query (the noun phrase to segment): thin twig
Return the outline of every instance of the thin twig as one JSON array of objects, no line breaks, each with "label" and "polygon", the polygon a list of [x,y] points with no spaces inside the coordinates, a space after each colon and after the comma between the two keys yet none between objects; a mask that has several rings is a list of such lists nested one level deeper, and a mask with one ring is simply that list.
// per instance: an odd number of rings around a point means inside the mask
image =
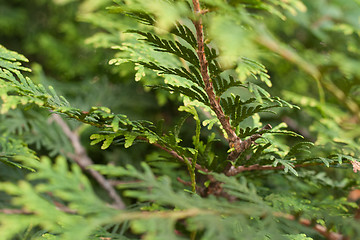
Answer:
[{"label": "thin twig", "polygon": [[191,182],[182,180],[180,177],[177,177],[177,181],[181,183],[186,186],[190,186],[193,184]]},{"label": "thin twig", "polygon": [[[191,160],[184,158],[181,156],[175,151],[167,148],[157,143],[152,143],[152,145],[157,147],[167,152],[175,158],[182,162],[183,162],[188,165],[191,164]],[[198,164],[196,164],[195,167],[196,169],[206,173],[210,172],[209,171],[209,170],[205,168]]]},{"label": "thin twig", "polygon": [[[144,137],[139,136],[136,138],[146,141],[156,147],[165,151],[181,162],[185,163],[188,166],[192,164],[192,159],[189,159],[185,157],[180,156],[177,152],[162,145],[156,142],[155,143],[151,143]],[[196,163],[195,165],[195,169],[204,173],[209,173],[210,171],[206,168]],[[212,175],[207,175],[209,180],[211,181],[215,181],[215,180]]]},{"label": "thin twig", "polygon": [[[261,137],[261,134],[256,134],[244,141],[240,139],[237,135],[235,129],[231,125],[228,117],[224,113],[222,108],[220,104],[220,97],[215,95],[212,82],[209,75],[208,70],[208,62],[206,58],[204,38],[203,25],[201,17],[202,12],[200,5],[199,0],[192,0],[194,8],[195,18],[193,22],[196,30],[197,42],[198,49],[196,50],[199,60],[200,70],[201,74],[205,87],[205,91],[209,99],[210,104],[211,108],[215,113],[227,135],[227,140],[232,151],[228,156],[227,161],[234,162],[240,154],[252,145],[257,138]],[[230,169],[231,163],[225,167],[224,171],[225,173]]]},{"label": "thin twig", "polygon": [[312,221],[309,221],[311,220],[300,218],[302,219],[296,219],[296,217],[292,215],[284,213],[278,212],[276,212],[272,214],[276,217],[279,217],[294,221],[298,221],[301,224],[308,227],[311,227],[323,236],[329,240],[349,240],[349,238],[339,233],[330,231],[325,227],[319,224],[317,224],[313,225]]},{"label": "thin twig", "polygon": [[198,50],[197,48],[197,54],[199,59],[200,69],[203,81],[205,85],[205,90],[209,99],[211,108],[215,113],[221,124],[228,136],[227,137],[230,147],[236,142],[241,141],[236,134],[235,130],[231,126],[229,120],[225,115],[220,105],[220,99],[217,97],[215,95],[212,82],[211,83],[210,77],[208,73],[208,62],[205,55],[204,39],[203,26],[201,16],[200,16],[202,12],[200,6],[199,0],[193,0],[193,3],[196,20],[193,21],[196,30]]},{"label": "thin twig", "polygon": [[[231,167],[225,174],[228,176],[234,176],[240,173],[245,171],[262,170],[281,170],[285,168],[286,167],[282,165],[280,166],[265,165],[253,164],[255,165],[245,166],[240,166],[236,167],[232,166]],[[299,164],[293,165],[293,168],[298,168],[316,166],[320,166],[325,164],[321,162],[316,162],[314,163],[309,163]],[[335,165],[335,163],[331,164],[331,165]]]},{"label": "thin twig", "polygon": [[[181,213],[172,211],[167,212],[142,212],[124,213],[116,217],[117,220],[124,219],[128,220],[129,219],[146,219],[151,218],[155,216],[163,218],[174,218],[176,219],[181,218],[185,218],[195,216],[202,214],[216,214],[216,212],[203,210],[199,209],[189,209],[181,211]],[[312,221],[302,218],[298,219],[294,216],[289,214],[279,212],[275,212],[271,214],[276,217],[283,218],[293,221],[296,221],[303,225],[307,227],[311,227],[320,234],[325,237],[329,240],[349,240],[349,238],[339,233],[330,231],[325,227],[319,224],[313,225]],[[26,215],[31,215],[36,213],[28,211],[21,209],[0,209],[0,213],[11,215],[17,214]],[[67,212],[67,209],[58,209],[62,211]],[[74,212],[68,212],[72,214]]]},{"label": "thin twig", "polygon": [[6,214],[9,215],[17,214],[26,215],[30,215],[34,213],[26,210],[20,209],[0,209],[0,213]]},{"label": "thin twig", "polygon": [[261,129],[256,133],[252,135],[248,138],[245,140],[237,142],[235,146],[233,147],[233,151],[229,154],[227,159],[229,162],[223,170],[224,174],[229,176],[236,175],[236,174],[229,173],[233,171],[234,171],[235,167],[234,168],[233,163],[238,157],[242,152],[249,148],[254,144],[256,140],[262,137],[263,133],[272,128],[271,124],[267,124]]},{"label": "thin twig", "polygon": [[[253,164],[255,165],[245,166],[240,166],[236,167],[232,166],[231,167],[226,173],[227,176],[234,176],[240,173],[245,171],[262,170],[280,170],[285,168],[286,167],[282,165],[280,166],[265,165]],[[292,166],[295,168],[306,167],[320,165],[324,163],[309,163],[307,164],[299,164]]]},{"label": "thin twig", "polygon": [[116,191],[110,183],[105,177],[95,170],[88,167],[93,164],[92,160],[89,158],[84,148],[81,144],[79,136],[75,132],[71,131],[71,130],[64,120],[57,114],[52,114],[52,118],[62,129],[65,134],[71,142],[75,152],[75,154],[68,154],[81,168],[89,173],[108,193],[110,197],[114,202],[116,208],[120,209],[124,209],[125,205],[122,200],[120,196],[118,195]]}]

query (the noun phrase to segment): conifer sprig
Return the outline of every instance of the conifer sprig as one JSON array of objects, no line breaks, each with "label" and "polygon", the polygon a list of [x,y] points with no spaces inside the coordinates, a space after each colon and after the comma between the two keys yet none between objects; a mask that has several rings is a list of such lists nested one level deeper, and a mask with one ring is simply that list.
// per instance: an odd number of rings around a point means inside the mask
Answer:
[{"label": "conifer sprig", "polygon": [[196,30],[197,42],[197,53],[199,60],[201,73],[203,81],[205,86],[205,90],[208,96],[210,103],[211,108],[215,113],[225,131],[226,131],[229,144],[230,148],[234,148],[235,144],[241,142],[241,141],[236,134],[235,130],[231,126],[229,120],[225,115],[220,104],[220,98],[216,96],[214,90],[213,85],[208,72],[208,63],[205,52],[205,48],[203,26],[201,17],[202,11],[198,0],[193,0],[193,4],[195,16],[195,20],[193,22]]},{"label": "conifer sprig", "polygon": [[[318,237],[317,232],[328,239],[346,239],[345,234],[357,239],[360,231],[350,212],[358,206],[346,199],[347,191],[358,184],[350,169],[344,170],[346,177],[339,179],[331,175],[343,165],[352,165],[354,172],[360,171],[360,162],[352,156],[358,156],[358,135],[347,136],[333,127],[344,122],[344,116],[326,117],[321,124],[328,124],[328,140],[317,138],[330,146],[334,139],[345,139],[341,148],[321,150],[318,144],[302,139],[298,134],[287,130],[286,123],[274,124],[279,121],[267,113],[281,110],[281,115],[288,115],[281,109],[297,107],[277,97],[272,97],[263,87],[271,87],[270,75],[277,80],[283,73],[275,74],[277,67],[268,69],[255,59],[265,60],[263,46],[291,61],[302,68],[310,66],[295,55],[291,55],[283,49],[265,42],[267,35],[260,31],[260,25],[266,28],[267,22],[259,20],[278,13],[278,8],[300,6],[300,0],[282,1],[224,1],[202,0],[183,1],[162,0],[150,1],[115,1],[120,7],[112,7],[110,11],[124,14],[138,20],[126,26],[127,18],[119,18],[121,30],[131,28],[143,41],[137,41],[132,34],[114,37],[114,24],[108,29],[115,49],[121,50],[111,62],[118,64],[131,62],[137,72],[134,78],[170,92],[181,93],[175,98],[183,100],[178,109],[182,116],[173,124],[154,123],[143,120],[132,121],[126,115],[118,114],[106,107],[75,108],[66,99],[58,95],[52,87],[44,87],[23,76],[24,68],[17,62],[27,60],[16,53],[0,48],[0,84],[1,110],[9,115],[0,115],[0,132],[12,132],[0,138],[0,162],[36,171],[19,182],[0,182],[0,198],[4,195],[13,201],[3,202],[0,210],[0,233],[10,240],[30,225],[40,230],[42,239],[71,240],[75,236],[82,240],[103,238],[120,239],[154,238],[159,239],[233,239],[241,235],[245,239],[309,240]],[[102,150],[112,147],[101,163],[111,159],[111,164],[93,165],[80,141],[79,133],[69,129],[58,115],[51,116],[52,123],[51,130],[57,131],[70,148],[58,147],[52,157],[60,153],[77,164],[71,164],[64,158],[39,158],[23,141],[13,141],[18,133],[29,146],[35,145],[22,135],[25,130],[30,134],[38,129],[33,122],[46,130],[49,111],[91,126],[91,145],[99,143]],[[40,107],[42,121],[22,116],[20,121],[13,121],[23,109],[11,110],[20,105],[38,106],[30,110],[36,112]],[[316,107],[318,115],[337,115],[322,104],[308,99],[308,106]],[[147,148],[143,151],[133,151],[126,149],[140,143]],[[105,190],[114,204],[109,206],[100,195]],[[88,181],[83,171],[98,181],[99,186]],[[155,92],[168,100],[175,96]],[[322,171],[321,166],[337,168],[332,171]],[[129,100],[128,95],[121,99],[116,96],[116,102]],[[227,50],[233,50],[233,59],[229,60]],[[303,95],[295,103],[304,106]],[[90,91],[84,90],[88,98],[94,97]],[[58,135],[41,133],[37,136],[47,135],[54,138]],[[158,12],[171,9],[171,15]],[[114,148],[125,148],[119,155]],[[225,44],[240,40],[242,44]],[[347,148],[351,150],[349,155],[343,155]],[[116,17],[112,16],[110,22],[115,23]],[[345,72],[352,72],[344,64]],[[302,69],[311,75],[311,69]],[[264,9],[270,13],[262,15]],[[135,203],[125,207],[125,203]],[[42,139],[33,141],[46,142]]]},{"label": "conifer sprig", "polygon": [[[202,21],[201,16],[203,12],[200,6],[199,0],[193,0],[193,5],[195,17],[193,21],[196,30],[197,42],[197,54],[199,59],[200,69],[203,81],[205,86],[205,90],[208,96],[211,108],[215,113],[227,135],[226,137],[228,141],[230,149],[232,149],[231,153],[228,156],[228,160],[231,162],[235,161],[239,155],[253,144],[255,140],[261,136],[255,135],[251,137],[244,143],[237,135],[235,129],[231,126],[228,115],[226,116],[220,104],[220,96],[216,96],[215,93],[212,81],[209,76],[208,61],[206,57],[205,48],[203,25]],[[231,169],[231,163],[229,163],[224,171],[227,172]]]}]

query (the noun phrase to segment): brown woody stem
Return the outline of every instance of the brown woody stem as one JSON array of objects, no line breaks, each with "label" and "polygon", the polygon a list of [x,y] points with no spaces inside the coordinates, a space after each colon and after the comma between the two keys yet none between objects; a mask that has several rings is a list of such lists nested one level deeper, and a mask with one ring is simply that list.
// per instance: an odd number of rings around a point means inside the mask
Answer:
[{"label": "brown woody stem", "polygon": [[330,230],[323,226],[319,224],[317,224],[313,225],[312,221],[309,221],[311,220],[300,218],[302,219],[296,219],[296,217],[292,215],[284,213],[276,212],[272,214],[276,217],[279,217],[287,219],[293,221],[297,221],[302,225],[309,227],[311,227],[316,231],[327,239],[330,240],[349,240],[349,238],[339,233],[330,231]]},{"label": "brown woody stem", "polygon": [[[188,159],[181,156],[175,151],[167,148],[157,143],[153,143],[152,145],[157,147],[167,152],[175,158],[184,163],[187,165],[192,165],[191,160]],[[198,164],[195,164],[195,169],[196,169],[205,173],[208,173],[209,171],[209,170],[205,168]],[[142,139],[141,137],[138,138]]]},{"label": "brown woody stem", "polygon": [[199,0],[193,0],[193,3],[196,20],[193,21],[196,30],[197,40],[198,50],[197,48],[197,53],[199,60],[201,74],[203,81],[205,85],[205,90],[210,102],[210,106],[215,113],[227,135],[227,139],[231,148],[235,142],[240,141],[240,140],[237,136],[234,129],[231,126],[229,120],[225,115],[221,107],[219,98],[216,98],[211,80],[208,71],[208,62],[205,55],[204,38],[203,26],[201,16],[202,11],[201,10]]},{"label": "brown woody stem", "polygon": [[[262,170],[281,170],[285,168],[286,167],[282,165],[280,166],[265,165],[253,164],[255,165],[245,166],[231,167],[226,173],[227,176],[234,176],[240,173],[245,171]],[[321,165],[322,163],[310,163],[306,164],[300,164],[294,165],[294,168],[308,167],[310,166]]]},{"label": "brown woody stem", "polygon": [[71,142],[75,152],[75,154],[68,154],[68,156],[74,160],[82,169],[86,171],[99,183],[102,188],[106,190],[110,197],[114,202],[114,206],[119,209],[123,209],[126,207],[122,199],[113,187],[108,181],[105,177],[95,170],[90,168],[89,168],[93,163],[89,156],[87,154],[85,148],[81,144],[79,136],[74,132],[70,128],[64,120],[57,114],[53,114],[52,119],[60,126],[64,133],[69,139]]},{"label": "brown woody stem", "polygon": [[[224,113],[222,108],[220,104],[220,98],[216,96],[214,91],[212,82],[209,75],[208,68],[208,62],[206,58],[205,49],[204,36],[203,25],[201,15],[203,12],[200,7],[199,0],[193,0],[194,11],[195,15],[195,19],[193,22],[196,30],[197,42],[198,49],[196,50],[199,60],[200,70],[201,74],[205,87],[205,91],[209,99],[210,104],[211,108],[215,113],[223,128],[226,133],[229,146],[233,150],[228,156],[227,161],[234,162],[240,154],[252,145],[257,138],[261,137],[261,134],[257,134],[244,141],[243,141],[238,137],[234,128],[230,124],[229,119]],[[230,168],[232,163],[230,163],[224,170],[225,174]],[[272,127],[267,125],[264,129],[269,129]]]}]

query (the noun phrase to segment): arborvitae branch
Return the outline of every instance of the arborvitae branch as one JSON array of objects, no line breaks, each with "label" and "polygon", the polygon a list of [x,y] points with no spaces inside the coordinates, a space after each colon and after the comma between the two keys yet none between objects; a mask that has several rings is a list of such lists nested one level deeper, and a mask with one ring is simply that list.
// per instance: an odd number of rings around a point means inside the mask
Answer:
[{"label": "arborvitae branch", "polygon": [[[247,139],[243,141],[240,140],[234,144],[233,148],[234,148],[232,152],[228,155],[228,159],[226,160],[232,161],[227,164],[227,165],[224,170],[224,173],[229,176],[233,176],[244,170],[237,170],[232,164],[233,161],[236,160],[240,153],[244,151],[250,147],[255,141],[256,140],[262,136],[263,131],[268,130],[269,130],[273,127],[269,124],[268,124],[262,128],[259,132],[252,135]],[[238,167],[241,169],[243,166]]]},{"label": "arborvitae branch", "polygon": [[286,219],[294,221],[298,221],[301,224],[308,227],[311,227],[316,231],[327,239],[330,240],[349,240],[349,238],[339,233],[330,231],[325,227],[319,224],[317,224],[313,225],[313,222],[311,220],[300,218],[302,219],[296,219],[296,217],[292,215],[283,213],[273,213],[273,215],[277,217],[281,217]]},{"label": "arborvitae branch", "polygon": [[[167,148],[157,143],[155,143],[151,144],[167,152],[175,158],[184,163],[187,165],[192,165],[191,160],[190,160],[181,156],[175,151]],[[208,173],[209,171],[209,170],[205,168],[198,164],[195,164],[195,167],[196,169],[205,173]]]},{"label": "arborvitae branch", "polygon": [[204,46],[204,39],[203,26],[200,14],[202,13],[200,6],[199,0],[193,0],[193,3],[196,20],[193,21],[196,30],[198,50],[197,48],[197,54],[199,59],[202,78],[205,85],[205,90],[209,98],[211,108],[215,113],[221,124],[226,132],[230,147],[236,142],[241,141],[237,136],[234,129],[231,126],[229,120],[225,115],[220,105],[220,99],[216,97],[214,92],[213,85],[208,73],[208,62],[206,58]]},{"label": "arborvitae branch", "polygon": [[[227,176],[233,176],[245,171],[262,170],[281,170],[285,168],[286,167],[282,165],[280,166],[265,165],[253,164],[255,165],[245,166],[240,166],[236,167],[232,166],[230,168],[226,173]],[[300,164],[294,165],[294,168],[308,167],[310,166],[321,165],[324,163],[311,163],[307,164]]]},{"label": "arborvitae branch", "polygon": [[93,164],[92,160],[87,156],[86,151],[80,142],[79,136],[73,132],[60,116],[56,114],[53,114],[52,118],[62,129],[71,142],[74,148],[75,154],[68,154],[81,168],[89,173],[108,193],[109,195],[114,201],[116,208],[120,209],[124,209],[125,205],[121,198],[113,187],[110,182],[107,181],[105,177],[95,170],[88,167]]},{"label": "arborvitae branch", "polygon": [[[196,31],[198,48],[197,53],[199,60],[202,78],[205,85],[205,90],[208,96],[211,108],[215,113],[227,135],[227,139],[229,143],[229,147],[234,150],[228,155],[228,160],[232,162],[235,161],[240,154],[242,152],[249,148],[257,138],[261,137],[261,134],[257,134],[244,141],[243,141],[237,136],[234,128],[232,128],[228,117],[224,113],[222,108],[220,104],[220,97],[215,95],[213,84],[210,78],[208,71],[208,62],[206,58],[205,50],[204,37],[203,26],[201,17],[202,11],[200,5],[199,0],[193,0],[194,11],[196,19],[193,21]],[[226,172],[230,169],[231,163],[223,170]],[[270,128],[272,127],[267,125],[266,128]]]}]

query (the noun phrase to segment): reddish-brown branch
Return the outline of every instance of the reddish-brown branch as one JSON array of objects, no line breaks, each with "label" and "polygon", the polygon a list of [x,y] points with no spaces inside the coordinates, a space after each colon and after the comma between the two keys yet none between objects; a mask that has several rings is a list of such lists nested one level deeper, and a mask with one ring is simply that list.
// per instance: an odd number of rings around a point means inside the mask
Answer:
[{"label": "reddish-brown branch", "polygon": [[[212,82],[209,75],[208,68],[208,62],[206,58],[205,49],[204,36],[203,25],[201,15],[203,12],[200,6],[199,0],[192,0],[193,4],[195,16],[195,20],[193,22],[196,30],[197,42],[198,47],[196,51],[199,59],[200,70],[201,74],[205,87],[205,91],[209,99],[210,105],[212,109],[215,113],[223,128],[226,133],[229,146],[233,150],[228,156],[227,161],[234,162],[240,154],[252,145],[257,138],[261,137],[261,134],[256,134],[244,141],[240,139],[237,135],[235,129],[231,125],[228,117],[224,113],[222,108],[220,104],[220,98],[216,96],[214,91]],[[225,174],[230,168],[232,163],[229,163],[224,170]]]},{"label": "reddish-brown branch", "polygon": [[151,144],[167,152],[175,158],[181,161],[182,162],[186,163],[187,165],[192,163],[186,158],[184,158],[181,156],[175,151],[167,148],[157,143],[155,143]]},{"label": "reddish-brown branch", "polygon": [[[310,220],[306,219],[301,219],[297,220],[295,216],[292,215],[279,212],[276,212],[272,214],[276,217],[283,218],[293,221],[297,221],[301,224],[307,227],[311,227],[320,234],[329,240],[349,240],[349,238],[339,233],[330,231],[325,227],[319,224],[317,224],[313,225],[313,224]],[[11,215],[14,214],[28,215],[35,214],[34,212],[30,212],[22,209],[0,209],[0,213]],[[58,209],[64,212],[68,212],[67,209]],[[74,212],[70,212],[68,213],[74,214]]]},{"label": "reddish-brown branch", "polygon": [[193,3],[196,20],[193,21],[196,30],[198,50],[197,48],[197,54],[199,59],[200,69],[203,81],[205,85],[205,90],[209,99],[211,108],[215,113],[227,135],[227,139],[231,148],[235,142],[241,141],[237,136],[234,129],[231,126],[229,120],[225,115],[220,105],[220,100],[215,95],[212,82],[208,73],[208,62],[205,54],[204,39],[203,26],[201,16],[202,11],[201,10],[199,0],[193,0]]},{"label": "reddish-brown branch", "polygon": [[[281,170],[285,168],[286,167],[282,165],[280,166],[265,165],[253,164],[255,165],[245,166],[240,166],[236,167],[232,166],[230,168],[225,174],[228,176],[234,176],[240,173],[245,171],[262,170]],[[306,167],[323,165],[323,163],[319,162],[320,163],[315,163],[297,164],[292,167],[297,168]]]},{"label": "reddish-brown branch", "polygon": [[177,181],[181,183],[186,186],[190,186],[193,184],[190,182],[182,180],[180,177],[177,177]]},{"label": "reddish-brown branch", "polygon": [[[151,143],[152,145],[165,151],[171,155],[176,159],[177,159],[181,162],[185,163],[186,165],[190,165],[192,164],[191,159],[185,158],[181,156],[175,151],[164,146],[160,144],[155,142],[156,143]],[[205,173],[209,173],[210,171],[207,169],[196,163],[194,168]],[[147,141],[147,138],[139,136],[138,139],[142,140]]]},{"label": "reddish-brown branch", "polygon": [[123,202],[121,198],[111,184],[107,180],[105,177],[95,170],[88,167],[93,164],[92,160],[89,158],[84,148],[81,144],[79,136],[69,128],[69,127],[59,115],[53,113],[52,119],[60,126],[67,137],[68,137],[72,144],[75,152],[75,154],[68,154],[68,156],[72,158],[83,170],[88,172],[108,193],[111,199],[113,199],[116,208],[123,209],[125,208],[125,204]]},{"label": "reddish-brown branch", "polygon": [[[181,156],[175,151],[167,148],[157,143],[153,143],[151,144],[167,152],[175,158],[182,162],[188,164],[186,165],[192,164],[190,160]],[[196,169],[206,173],[210,172],[209,171],[209,170],[205,168],[198,164],[196,164],[195,167]],[[140,137],[138,137],[141,139],[144,139]]]},{"label": "reddish-brown branch", "polygon": [[339,233],[330,231],[325,227],[319,224],[317,224],[313,225],[312,221],[311,221],[307,219],[302,219],[297,220],[295,216],[288,214],[278,212],[273,214],[274,216],[283,218],[294,221],[298,221],[301,224],[308,227],[311,227],[323,236],[329,240],[349,240],[349,238]]},{"label": "reddish-brown branch", "polygon": [[250,137],[243,141],[239,141],[235,143],[233,147],[233,151],[229,154],[227,160],[229,160],[230,161],[225,168],[223,172],[227,175],[230,176],[235,175],[238,173],[233,174],[234,171],[236,171],[235,167],[232,164],[238,157],[241,153],[252,146],[257,139],[261,137],[265,130],[270,130],[272,127],[269,123],[262,128],[259,132],[252,135]]},{"label": "reddish-brown branch", "polygon": [[[262,170],[280,170],[285,168],[286,167],[282,165],[280,166],[265,165],[253,164],[255,165],[245,166],[240,166],[236,167],[232,166],[231,167],[226,173],[227,176],[233,176],[245,171]],[[294,168],[305,167],[317,165],[320,165],[320,162],[319,164],[315,164],[311,163],[312,164],[302,164],[294,165]]]},{"label": "reddish-brown branch", "polygon": [[0,213],[6,214],[8,215],[17,214],[26,215],[30,215],[34,213],[26,210],[20,209],[0,209]]}]

